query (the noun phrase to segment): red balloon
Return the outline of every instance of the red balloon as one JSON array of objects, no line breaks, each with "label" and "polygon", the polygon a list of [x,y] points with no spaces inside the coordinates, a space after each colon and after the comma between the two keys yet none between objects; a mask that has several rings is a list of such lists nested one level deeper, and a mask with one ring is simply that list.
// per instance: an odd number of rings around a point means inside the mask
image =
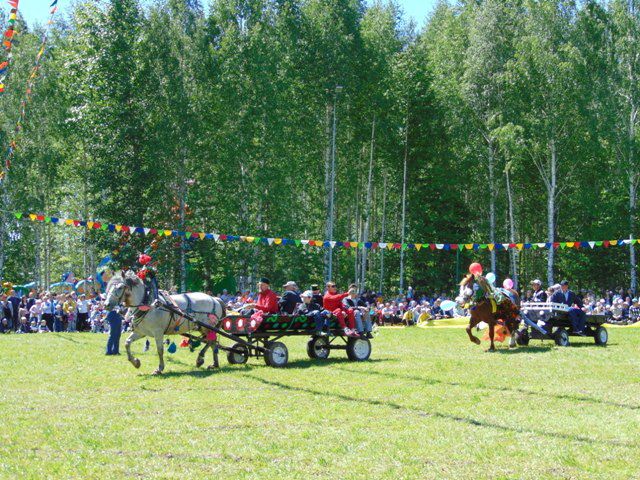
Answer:
[{"label": "red balloon", "polygon": [[483,270],[482,266],[478,263],[472,263],[469,267],[469,272],[474,275],[482,275],[483,271]]},{"label": "red balloon", "polygon": [[139,256],[138,261],[141,265],[146,265],[153,259],[148,255],[143,253]]}]

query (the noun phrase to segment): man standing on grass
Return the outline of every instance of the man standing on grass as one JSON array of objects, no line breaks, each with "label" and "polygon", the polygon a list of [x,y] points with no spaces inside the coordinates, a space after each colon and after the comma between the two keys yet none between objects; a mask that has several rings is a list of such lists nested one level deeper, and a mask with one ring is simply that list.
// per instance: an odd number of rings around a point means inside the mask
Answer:
[{"label": "man standing on grass", "polygon": [[119,344],[122,328],[122,318],[116,307],[113,310],[109,311],[106,320],[109,325],[109,336],[108,340],[107,345],[106,355],[119,355]]}]

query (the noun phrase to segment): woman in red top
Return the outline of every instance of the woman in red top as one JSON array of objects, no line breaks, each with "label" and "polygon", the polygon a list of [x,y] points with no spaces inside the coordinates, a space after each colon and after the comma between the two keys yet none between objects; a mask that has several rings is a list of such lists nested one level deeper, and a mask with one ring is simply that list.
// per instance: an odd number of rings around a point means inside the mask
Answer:
[{"label": "woman in red top", "polygon": [[[346,335],[355,337],[359,336],[355,330],[355,323],[353,318],[348,318],[343,306],[342,300],[348,296],[348,293],[337,293],[337,288],[334,282],[329,282],[326,284],[327,290],[323,298],[323,308],[333,314],[337,319],[340,326]],[[349,323],[348,326],[345,320]]]}]

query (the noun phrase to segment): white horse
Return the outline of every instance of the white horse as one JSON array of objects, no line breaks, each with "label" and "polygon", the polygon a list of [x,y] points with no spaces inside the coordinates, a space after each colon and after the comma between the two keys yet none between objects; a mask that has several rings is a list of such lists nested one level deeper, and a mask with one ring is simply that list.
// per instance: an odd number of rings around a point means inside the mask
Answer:
[{"label": "white horse", "polygon": [[[131,352],[131,344],[136,341],[147,336],[155,339],[160,364],[153,374],[161,374],[165,367],[163,358],[164,350],[163,340],[165,335],[181,335],[196,331],[202,334],[201,339],[205,342],[205,346],[199,354],[196,364],[199,368],[204,362],[204,355],[206,351],[214,343],[205,341],[207,332],[196,324],[162,306],[150,306],[145,304],[145,287],[142,281],[132,271],[117,274],[109,280],[106,291],[106,306],[109,311],[122,303],[130,309],[127,315],[132,317],[132,323],[133,331],[126,341],[126,348],[128,359],[135,368],[139,368],[141,364],[139,359],[133,356]],[[171,298],[181,311],[200,321],[216,326],[226,313],[224,304],[221,300],[202,293],[187,293],[189,294],[172,295]],[[214,364],[208,368],[218,368],[217,353],[214,347]]]}]

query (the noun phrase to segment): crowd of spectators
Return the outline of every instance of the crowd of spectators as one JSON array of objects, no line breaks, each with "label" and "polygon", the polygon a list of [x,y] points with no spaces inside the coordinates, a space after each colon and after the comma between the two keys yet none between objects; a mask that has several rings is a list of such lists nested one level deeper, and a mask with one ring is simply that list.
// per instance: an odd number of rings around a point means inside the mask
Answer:
[{"label": "crowd of spectators", "polygon": [[[101,296],[97,294],[56,293],[47,291],[32,291],[25,295],[19,295],[13,290],[0,295],[0,333],[37,333],[89,331],[95,333],[108,332],[108,323],[104,321],[107,314]],[[412,325],[428,321],[467,315],[466,311],[458,306],[452,308],[450,300],[456,298],[457,292],[418,293],[410,286],[404,294],[387,297],[369,290],[361,294],[353,294],[353,285],[342,294],[335,293],[345,310],[360,310],[378,325]],[[575,293],[582,301],[587,314],[603,314],[609,317],[608,322],[618,324],[631,324],[640,321],[640,299],[621,287],[598,295],[594,291],[581,290]],[[318,285],[310,285],[306,292],[300,291],[294,282],[289,282],[280,296],[274,294],[277,304],[276,311],[269,313],[293,313],[296,307],[304,303],[303,294],[309,292],[313,304],[323,308],[328,289],[321,291]],[[233,294],[224,289],[221,293],[206,292],[223,300],[229,310],[241,312],[258,302],[260,293],[247,290]],[[521,291],[522,301],[534,301],[534,288]],[[123,332],[130,329],[129,320],[125,317],[122,327]],[[545,291],[549,294],[558,286],[553,286]],[[448,310],[443,311],[442,304],[447,304]]]}]

